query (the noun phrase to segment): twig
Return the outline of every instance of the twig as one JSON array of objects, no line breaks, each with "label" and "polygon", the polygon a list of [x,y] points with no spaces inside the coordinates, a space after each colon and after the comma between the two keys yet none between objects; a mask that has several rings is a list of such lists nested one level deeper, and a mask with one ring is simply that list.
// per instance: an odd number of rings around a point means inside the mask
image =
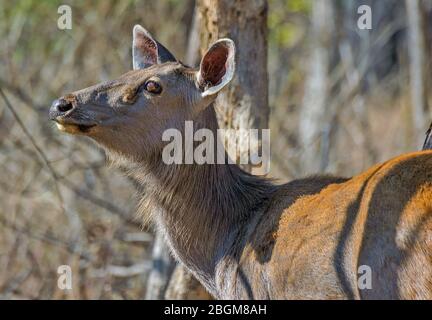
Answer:
[{"label": "twig", "polygon": [[54,180],[54,185],[58,199],[60,203],[62,210],[65,211],[64,202],[60,190],[57,180],[57,175],[54,169],[51,165],[48,159],[45,154],[40,147],[39,147],[34,139],[25,126],[18,114],[12,106],[8,99],[0,86],[0,93],[6,105],[21,128],[26,136],[29,140],[45,164],[48,169]]},{"label": "twig", "polygon": [[122,277],[131,277],[139,275],[144,273],[151,269],[152,262],[148,261],[144,261],[146,262],[138,263],[130,266],[126,266],[108,265],[106,268],[93,270],[92,269],[90,277],[100,278],[104,278],[107,276]]}]

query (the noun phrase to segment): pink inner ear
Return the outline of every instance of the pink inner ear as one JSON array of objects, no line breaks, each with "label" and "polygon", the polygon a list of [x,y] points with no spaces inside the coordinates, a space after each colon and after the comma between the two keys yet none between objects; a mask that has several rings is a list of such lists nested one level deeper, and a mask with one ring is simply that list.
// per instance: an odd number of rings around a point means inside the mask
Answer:
[{"label": "pink inner ear", "polygon": [[157,64],[157,55],[158,55],[156,43],[145,35],[141,33],[139,33],[136,38],[135,43],[136,47],[139,51],[146,63],[151,64]]},{"label": "pink inner ear", "polygon": [[213,85],[214,86],[219,84],[226,72],[226,62],[229,54],[229,50],[224,44],[220,44],[208,50],[209,51],[203,59],[201,67],[201,76],[204,81]]}]

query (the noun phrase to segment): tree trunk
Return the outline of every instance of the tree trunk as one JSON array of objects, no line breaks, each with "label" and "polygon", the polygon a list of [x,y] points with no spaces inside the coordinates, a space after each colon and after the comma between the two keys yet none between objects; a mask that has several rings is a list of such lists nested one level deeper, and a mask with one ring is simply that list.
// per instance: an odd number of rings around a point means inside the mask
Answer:
[{"label": "tree trunk", "polygon": [[406,4],[408,21],[408,43],[410,63],[410,81],[412,108],[412,115],[415,143],[418,147],[423,142],[426,125],[428,107],[427,104],[426,78],[427,74],[427,60],[425,54],[426,50],[423,18],[423,14],[420,0],[406,0]]},{"label": "tree trunk", "polygon": [[302,150],[302,165],[304,173],[310,174],[319,172],[322,168],[321,153],[325,151],[328,141],[323,141],[322,137],[327,136],[322,133],[328,128],[325,120],[326,108],[329,98],[329,75],[331,59],[332,36],[334,33],[334,13],[333,0],[322,0],[318,1],[313,1],[312,14],[312,32],[311,55],[309,58],[309,68],[305,88],[304,98],[302,108],[300,113],[299,134],[299,139]]},{"label": "tree trunk", "polygon": [[[194,65],[196,61],[195,47],[197,39],[193,32],[199,31],[199,44],[201,56],[215,40],[226,37],[230,38],[236,43],[236,71],[235,76],[229,87],[219,94],[215,104],[220,128],[229,129],[263,129],[268,127],[268,118],[269,114],[268,99],[267,50],[267,2],[263,0],[248,1],[242,0],[197,0],[194,22],[197,29],[192,28],[191,33],[190,44],[195,48],[189,48],[186,63]],[[173,299],[206,299],[211,297],[190,273],[183,266],[177,266],[175,270],[166,293],[166,298]],[[232,159],[238,159],[243,154],[249,154],[249,141],[241,140],[243,136],[237,136],[238,140],[239,154],[229,154]],[[251,170],[252,166],[245,166],[247,170]]]},{"label": "tree trunk", "polygon": [[175,266],[175,262],[170,253],[170,250],[163,237],[161,233],[157,232],[155,236],[154,245],[153,243],[152,261],[153,265],[149,275],[147,285],[145,299],[147,300],[164,299],[166,290],[174,268]]},{"label": "tree trunk", "polygon": [[[214,41],[226,37],[230,38],[236,43],[236,68],[235,77],[227,89],[220,93],[215,104],[220,128],[229,129],[261,129],[268,128],[268,119],[269,115],[268,100],[267,48],[267,1],[263,0],[248,1],[244,0],[198,0],[197,5],[200,28],[200,46],[202,55]],[[245,135],[238,135],[227,139],[237,139],[239,151],[234,154],[227,150],[230,157],[237,160],[243,156],[248,156],[249,144]],[[243,166],[247,170],[253,171],[252,166]]]}]

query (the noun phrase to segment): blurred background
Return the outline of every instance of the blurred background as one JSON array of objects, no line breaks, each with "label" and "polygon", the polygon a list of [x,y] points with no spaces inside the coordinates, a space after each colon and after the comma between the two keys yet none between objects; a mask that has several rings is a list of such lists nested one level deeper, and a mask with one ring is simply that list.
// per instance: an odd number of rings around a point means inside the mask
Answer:
[{"label": "blurred background", "polygon": [[[108,168],[103,151],[88,139],[61,134],[48,119],[48,109],[54,99],[66,93],[114,78],[131,69],[131,31],[134,24],[142,24],[181,60],[195,64],[199,62],[196,52],[207,31],[199,21],[212,1],[174,0],[74,1],[0,0],[0,217],[0,299],[140,299],[165,297],[151,280],[171,273],[174,267],[164,247],[157,247],[153,231],[136,219],[137,183],[123,175],[120,169]],[[238,6],[260,6],[266,32],[258,50],[268,50],[263,56],[268,69],[268,97],[269,119],[272,154],[270,175],[282,182],[313,173],[325,172],[349,177],[372,165],[402,153],[420,149],[430,121],[432,30],[432,0],[318,0],[235,1]],[[72,30],[58,30],[58,6],[66,4],[72,8]],[[72,270],[72,290],[59,290],[57,267],[68,264]],[[372,10],[372,28],[364,30],[358,28],[358,8],[366,3]],[[255,60],[244,61],[243,74],[255,73]],[[166,288],[167,283],[157,285]]]}]

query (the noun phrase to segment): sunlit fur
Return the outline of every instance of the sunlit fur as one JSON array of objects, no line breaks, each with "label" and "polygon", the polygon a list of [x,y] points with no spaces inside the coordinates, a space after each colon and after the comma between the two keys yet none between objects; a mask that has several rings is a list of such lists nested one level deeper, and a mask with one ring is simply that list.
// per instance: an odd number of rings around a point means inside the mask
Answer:
[{"label": "sunlit fur", "polygon": [[[164,144],[161,139],[163,130],[174,127],[184,133],[184,120],[194,120],[194,129],[207,128],[215,133],[218,127],[212,103],[215,97],[203,98],[193,76],[194,71],[174,61],[127,73],[117,80],[92,87],[73,93],[77,100],[75,108],[76,122],[94,120],[98,125],[86,134],[104,146],[113,162],[123,167],[143,185],[140,213],[149,214],[156,227],[165,235],[175,257],[189,269],[215,297],[233,299],[432,299],[432,151],[426,151],[399,156],[351,178],[320,176],[297,180],[283,185],[277,185],[265,179],[249,175],[235,165],[167,165],[163,163],[161,155]],[[142,92],[133,104],[126,106],[119,102],[129,88],[135,88],[151,77],[157,77],[162,84],[163,90],[161,96],[152,96]],[[372,269],[372,289],[358,290],[358,269],[363,264]]]}]

